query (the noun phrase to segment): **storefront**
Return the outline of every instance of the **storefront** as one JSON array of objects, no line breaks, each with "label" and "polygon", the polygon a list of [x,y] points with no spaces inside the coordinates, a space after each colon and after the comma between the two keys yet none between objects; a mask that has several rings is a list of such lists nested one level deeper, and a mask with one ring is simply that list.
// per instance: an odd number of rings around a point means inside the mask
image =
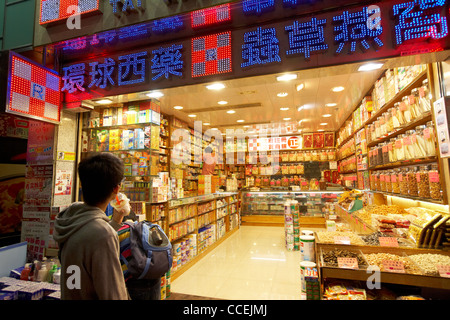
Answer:
[{"label": "storefront", "polygon": [[[128,9],[105,5],[82,14],[81,24],[94,25],[97,20],[102,22],[88,34],[81,28],[65,38],[62,25],[50,26],[46,33],[39,29],[35,37],[58,58],[66,120],[64,138],[56,151],[62,163],[53,180],[58,182],[52,192],[62,201],[52,207],[62,207],[80,199],[75,170],[78,161],[96,152],[112,152],[123,159],[126,170],[123,191],[131,201],[133,211],[141,218],[160,224],[171,240],[174,250],[174,262],[170,277],[173,281],[242,227],[251,225],[285,227],[286,252],[302,250],[308,272],[302,274],[301,299],[376,298],[361,288],[350,294],[348,287],[335,285],[336,281],[362,281],[367,279],[366,267],[375,265],[382,271],[381,282],[401,286],[414,285],[432,290],[443,290],[443,298],[448,297],[449,201],[450,194],[448,108],[447,95],[450,78],[448,59],[450,47],[448,2],[392,1],[361,3],[353,1],[244,1],[218,2],[207,8],[188,8],[160,15],[127,0]],[[204,151],[210,144],[216,152],[217,161],[213,176],[202,174]],[[46,248],[47,255],[56,255],[55,243]],[[62,17],[41,19],[40,26]],[[314,244],[306,255],[306,240]],[[424,261],[430,253],[438,260]],[[170,282],[162,290],[169,296]]]}]

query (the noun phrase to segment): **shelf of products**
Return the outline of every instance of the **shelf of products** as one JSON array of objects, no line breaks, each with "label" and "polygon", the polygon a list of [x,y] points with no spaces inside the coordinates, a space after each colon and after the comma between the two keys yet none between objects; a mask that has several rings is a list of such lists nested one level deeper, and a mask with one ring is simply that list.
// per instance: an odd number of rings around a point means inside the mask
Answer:
[{"label": "shelf of products", "polygon": [[179,271],[187,264],[209,248],[220,239],[234,231],[239,226],[240,214],[238,199],[238,193],[226,192],[228,193],[218,193],[184,198],[169,201],[168,212],[168,236],[172,243],[173,247],[173,260],[172,273]]}]

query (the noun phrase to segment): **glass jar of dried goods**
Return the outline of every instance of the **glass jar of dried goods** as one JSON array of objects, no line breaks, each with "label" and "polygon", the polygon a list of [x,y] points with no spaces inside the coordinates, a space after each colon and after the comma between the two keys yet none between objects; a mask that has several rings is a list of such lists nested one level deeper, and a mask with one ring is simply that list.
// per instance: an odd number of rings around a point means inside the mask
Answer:
[{"label": "glass jar of dried goods", "polygon": [[430,197],[429,173],[429,172],[432,166],[426,165],[422,166],[421,166],[419,170],[416,174],[416,178],[418,187],[418,195],[419,197],[429,199]]},{"label": "glass jar of dried goods", "polygon": [[428,81],[428,79],[426,79],[422,82],[422,86],[419,89],[419,103],[421,104],[421,108],[424,110],[428,112],[431,111],[431,98],[429,90]]},{"label": "glass jar of dried goods", "polygon": [[425,158],[426,156],[426,147],[423,132],[426,127],[425,125],[420,125],[415,128],[415,134],[414,139],[412,139],[415,151],[416,159]]},{"label": "glass jar of dried goods", "polygon": [[399,128],[406,124],[406,120],[404,114],[404,108],[402,108],[401,103],[402,102],[398,102],[394,104],[395,113],[393,110],[393,114],[394,128]]},{"label": "glass jar of dried goods", "polygon": [[398,175],[400,187],[400,194],[405,195],[409,195],[408,184],[408,168],[404,168],[402,169],[401,169]]},{"label": "glass jar of dried goods", "polygon": [[391,173],[391,170],[387,170],[389,171],[385,171],[385,192],[387,192],[391,193],[392,191]]},{"label": "glass jar of dried goods", "polygon": [[431,199],[437,200],[441,200],[442,198],[442,189],[440,181],[440,177],[439,173],[438,166],[437,164],[432,164],[431,169],[429,173],[430,195]]},{"label": "glass jar of dried goods", "polygon": [[380,191],[385,192],[386,192],[385,174],[385,171],[381,171],[380,174],[380,179],[379,177],[380,183]]},{"label": "glass jar of dried goods", "polygon": [[388,142],[383,142],[381,146],[382,150],[382,157],[383,163],[384,165],[389,164],[389,147]]},{"label": "glass jar of dried goods", "polygon": [[403,146],[403,139],[404,135],[402,134],[398,136],[395,141],[395,145],[396,155],[397,161],[401,161],[405,160],[405,154]]},{"label": "glass jar of dried goods", "polygon": [[413,197],[417,197],[418,195],[418,188],[416,174],[418,171],[418,167],[412,167],[414,168],[410,168],[408,172],[408,195]]},{"label": "glass jar of dried goods", "polygon": [[395,138],[391,138],[389,142],[388,143],[389,161],[390,163],[395,162],[397,161],[395,149]]},{"label": "glass jar of dried goods", "polygon": [[408,160],[415,159],[415,154],[412,142],[412,136],[414,132],[414,130],[407,130],[403,138],[403,143],[405,154],[405,160]]},{"label": "glass jar of dried goods", "polygon": [[431,157],[436,156],[436,138],[434,125],[433,121],[426,122],[426,126],[423,131],[423,136],[426,148],[425,152],[427,157]]},{"label": "glass jar of dried goods", "polygon": [[392,169],[391,175],[392,193],[400,194],[400,187],[398,177],[398,169],[394,169],[393,171]]},{"label": "glass jar of dried goods", "polygon": [[400,104],[400,111],[402,111],[406,123],[410,123],[412,120],[412,116],[411,111],[409,105],[409,101],[408,96],[404,96],[402,99],[402,101]]}]

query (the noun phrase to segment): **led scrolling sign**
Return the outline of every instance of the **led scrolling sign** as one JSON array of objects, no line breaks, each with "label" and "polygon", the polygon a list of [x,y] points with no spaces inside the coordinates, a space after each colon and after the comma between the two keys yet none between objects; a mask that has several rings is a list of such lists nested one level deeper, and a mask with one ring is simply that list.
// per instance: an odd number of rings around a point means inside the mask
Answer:
[{"label": "led scrolling sign", "polygon": [[[391,32],[394,46],[398,47],[418,41],[437,41],[448,37],[448,5],[445,0],[413,0],[415,1],[380,3],[381,9],[377,4],[334,13],[331,19],[324,14],[297,20],[283,22],[281,33],[279,27],[264,25],[240,32],[228,31],[191,38],[189,46],[183,41],[114,57],[106,57],[96,61],[76,63],[63,67],[63,91],[75,96],[87,90],[96,88],[105,89],[130,85],[175,78],[193,79],[208,76],[253,70],[257,66],[283,63],[288,57],[303,58],[306,62],[331,50],[334,57],[344,56],[362,50],[366,52],[383,50],[386,46],[386,39],[390,39],[388,32]],[[131,26],[98,34],[90,39],[85,38],[66,42],[65,51],[81,50],[88,45],[94,46],[111,43],[119,40],[134,39],[147,36],[152,32],[157,33],[175,32],[184,26],[185,21],[179,16],[173,16],[148,23]],[[203,28],[231,20],[232,16],[229,3],[211,8],[194,11],[190,15],[192,29]],[[275,5],[274,0],[243,0],[242,9],[245,15],[261,15]],[[283,4],[294,7],[303,1],[283,0]],[[233,65],[233,52],[240,52],[240,62]],[[239,43],[239,51],[233,51],[232,45]],[[332,41],[328,35],[330,27],[334,37]],[[190,62],[189,68],[185,68],[187,62]],[[233,71],[233,66],[241,68]]]}]

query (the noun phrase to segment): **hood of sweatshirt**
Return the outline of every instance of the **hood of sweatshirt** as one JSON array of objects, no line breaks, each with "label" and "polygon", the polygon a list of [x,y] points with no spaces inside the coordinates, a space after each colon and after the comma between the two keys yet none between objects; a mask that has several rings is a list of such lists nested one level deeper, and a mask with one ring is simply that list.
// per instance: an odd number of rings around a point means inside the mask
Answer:
[{"label": "hood of sweatshirt", "polygon": [[75,233],[88,223],[96,219],[101,219],[107,222],[111,221],[102,210],[97,207],[91,206],[81,202],[77,202],[72,204],[67,208],[59,213],[55,221],[54,232],[53,237],[61,246]]}]

